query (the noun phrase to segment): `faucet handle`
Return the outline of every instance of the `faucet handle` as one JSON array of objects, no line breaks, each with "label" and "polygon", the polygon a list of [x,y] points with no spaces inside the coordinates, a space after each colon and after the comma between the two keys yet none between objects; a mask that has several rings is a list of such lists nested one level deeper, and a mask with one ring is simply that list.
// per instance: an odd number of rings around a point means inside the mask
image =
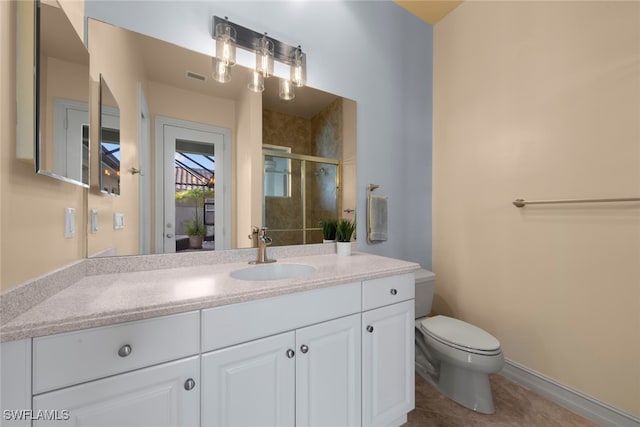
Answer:
[{"label": "faucet handle", "polygon": [[257,238],[257,237],[259,233],[259,228],[256,226],[252,226],[251,228],[251,232],[248,236],[248,239],[252,240]]},{"label": "faucet handle", "polygon": [[267,237],[269,228],[265,226],[262,226],[260,230],[260,236],[263,237]]}]

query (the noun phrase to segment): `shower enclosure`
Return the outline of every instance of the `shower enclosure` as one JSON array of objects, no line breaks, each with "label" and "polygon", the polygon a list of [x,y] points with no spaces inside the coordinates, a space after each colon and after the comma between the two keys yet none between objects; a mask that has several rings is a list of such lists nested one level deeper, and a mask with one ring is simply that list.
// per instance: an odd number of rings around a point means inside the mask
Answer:
[{"label": "shower enclosure", "polygon": [[319,220],[326,218],[338,218],[341,207],[340,186],[340,160],[307,155],[293,154],[285,150],[270,148],[263,150],[263,164],[264,168],[263,179],[263,223],[268,229],[275,246],[312,243],[321,243],[323,238]]}]

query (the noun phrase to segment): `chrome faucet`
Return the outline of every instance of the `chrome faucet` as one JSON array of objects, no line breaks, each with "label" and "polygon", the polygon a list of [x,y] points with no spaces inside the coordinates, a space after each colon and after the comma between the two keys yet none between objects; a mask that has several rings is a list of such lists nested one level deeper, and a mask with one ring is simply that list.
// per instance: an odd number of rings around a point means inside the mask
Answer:
[{"label": "chrome faucet", "polygon": [[269,228],[263,227],[259,229],[255,225],[252,229],[252,233],[248,236],[254,243],[257,239],[257,258],[253,261],[249,261],[249,264],[255,264],[272,263],[277,261],[274,259],[268,259],[266,251],[268,246],[272,245],[272,239],[267,233]]}]

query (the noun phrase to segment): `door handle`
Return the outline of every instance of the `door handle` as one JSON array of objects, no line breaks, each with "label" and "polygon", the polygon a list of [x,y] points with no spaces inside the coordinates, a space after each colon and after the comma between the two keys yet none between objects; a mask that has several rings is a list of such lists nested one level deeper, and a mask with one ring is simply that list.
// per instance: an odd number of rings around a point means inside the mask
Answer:
[{"label": "door handle", "polygon": [[167,233],[166,236],[168,238],[173,238],[174,236],[173,234],[169,233]]}]

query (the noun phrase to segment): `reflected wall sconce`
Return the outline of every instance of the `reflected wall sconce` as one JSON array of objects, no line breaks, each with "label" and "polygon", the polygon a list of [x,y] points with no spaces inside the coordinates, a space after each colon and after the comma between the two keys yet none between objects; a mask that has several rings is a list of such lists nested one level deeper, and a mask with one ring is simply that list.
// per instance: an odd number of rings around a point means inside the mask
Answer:
[{"label": "reflected wall sconce", "polygon": [[302,52],[301,46],[292,46],[270,37],[265,33],[257,32],[229,21],[227,17],[221,18],[215,15],[213,19],[214,36],[216,47],[216,54],[212,62],[212,71],[213,79],[221,83],[225,83],[231,80],[229,68],[236,63],[236,47],[255,53],[256,57],[255,69],[249,75],[248,88],[252,91],[261,93],[264,89],[264,79],[274,75],[274,61],[290,66],[290,79],[280,79],[280,88],[279,93],[281,99],[287,101],[295,98],[294,87],[302,87],[306,85],[306,54]]}]

